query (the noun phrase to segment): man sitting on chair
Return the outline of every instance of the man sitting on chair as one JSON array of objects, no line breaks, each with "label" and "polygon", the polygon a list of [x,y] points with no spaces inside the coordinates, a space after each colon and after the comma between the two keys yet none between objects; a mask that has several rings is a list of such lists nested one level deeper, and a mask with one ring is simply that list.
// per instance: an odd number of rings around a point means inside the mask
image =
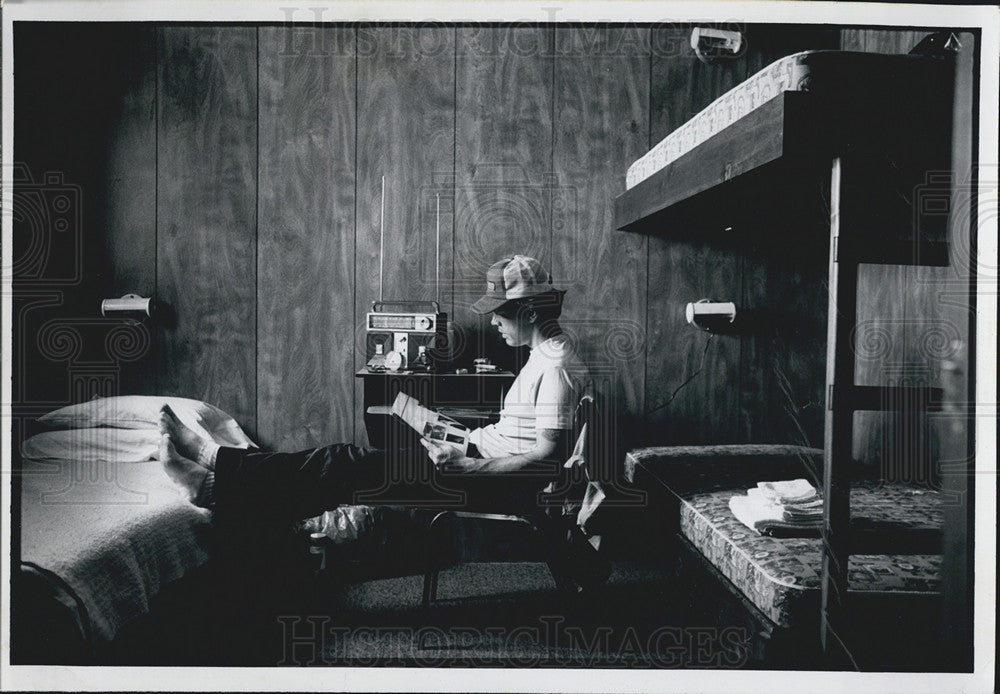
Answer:
[{"label": "man sitting on chair", "polygon": [[[472,305],[474,312],[492,315],[491,323],[510,347],[529,346],[531,354],[506,394],[498,422],[471,432],[469,451],[463,456],[454,448],[421,440],[435,468],[447,477],[446,488],[497,488],[498,474],[522,492],[538,491],[553,478],[568,452],[574,412],[587,379],[586,369],[559,324],[564,291],[553,288],[550,276],[536,259],[518,255],[494,263],[487,273],[487,293]],[[388,489],[387,465],[426,465],[426,459],[404,450],[391,452],[341,443],[293,453],[271,453],[220,447],[184,426],[166,405],[159,418],[162,435],[159,457],[170,477],[187,492],[192,502],[200,506],[257,505],[293,519],[307,518],[340,504],[354,503],[357,493]],[[427,489],[409,489],[415,505],[427,499]]]}]

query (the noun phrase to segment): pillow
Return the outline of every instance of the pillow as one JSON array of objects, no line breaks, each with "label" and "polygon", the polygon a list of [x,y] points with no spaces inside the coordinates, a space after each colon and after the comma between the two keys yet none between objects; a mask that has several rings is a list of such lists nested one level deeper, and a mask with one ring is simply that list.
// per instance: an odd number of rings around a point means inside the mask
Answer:
[{"label": "pillow", "polygon": [[[32,436],[22,444],[22,456],[26,459],[40,461],[69,460],[75,461],[133,463],[157,459],[161,435],[157,429],[149,428],[141,429],[101,428],[82,428],[45,432]],[[218,437],[211,437],[221,445],[233,445]],[[245,448],[246,444],[235,447]]]},{"label": "pillow", "polygon": [[129,395],[95,399],[87,402],[61,408],[40,417],[39,422],[52,428],[73,429],[108,427],[123,429],[158,429],[159,412],[164,404],[169,404],[181,422],[203,437],[214,439],[219,445],[243,448],[254,445],[233,418],[220,409],[202,401],[177,397]]},{"label": "pillow", "polygon": [[42,433],[31,437],[22,444],[22,454],[25,459],[44,461],[65,460],[97,462],[133,463],[156,459],[161,435],[154,429],[82,428]]}]

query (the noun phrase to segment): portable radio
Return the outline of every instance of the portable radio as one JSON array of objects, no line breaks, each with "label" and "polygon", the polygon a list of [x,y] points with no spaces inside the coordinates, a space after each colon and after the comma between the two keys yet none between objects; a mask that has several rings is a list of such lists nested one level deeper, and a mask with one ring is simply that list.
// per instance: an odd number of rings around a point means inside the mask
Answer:
[{"label": "portable radio", "polygon": [[[380,209],[379,274],[379,301],[374,301],[366,319],[366,357],[368,370],[372,372],[395,371],[432,371],[442,369],[450,363],[449,344],[447,332],[447,315],[441,312],[439,301],[383,301],[383,287],[385,219],[385,179],[383,175]],[[440,299],[440,195],[436,197],[435,285]]]},{"label": "portable radio", "polygon": [[370,371],[435,370],[448,362],[447,314],[441,312],[437,301],[375,301],[366,318],[366,351],[367,365]]}]

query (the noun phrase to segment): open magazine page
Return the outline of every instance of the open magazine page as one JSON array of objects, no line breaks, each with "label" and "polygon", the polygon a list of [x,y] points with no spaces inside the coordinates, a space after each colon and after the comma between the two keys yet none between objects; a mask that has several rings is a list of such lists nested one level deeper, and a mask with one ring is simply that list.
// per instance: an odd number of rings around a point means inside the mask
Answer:
[{"label": "open magazine page", "polygon": [[417,399],[400,392],[397,396],[392,407],[392,413],[398,417],[417,432],[423,438],[427,440],[456,447],[463,455],[467,455],[470,430],[465,426],[422,405]]}]

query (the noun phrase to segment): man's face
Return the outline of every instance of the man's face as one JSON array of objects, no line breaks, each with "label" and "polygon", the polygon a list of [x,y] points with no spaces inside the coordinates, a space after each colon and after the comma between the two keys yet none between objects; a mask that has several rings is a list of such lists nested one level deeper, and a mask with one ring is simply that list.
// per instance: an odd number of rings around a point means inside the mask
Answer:
[{"label": "man's face", "polygon": [[498,333],[508,346],[517,347],[531,344],[532,324],[523,311],[516,313],[502,311],[492,313],[491,325],[497,327]]}]

